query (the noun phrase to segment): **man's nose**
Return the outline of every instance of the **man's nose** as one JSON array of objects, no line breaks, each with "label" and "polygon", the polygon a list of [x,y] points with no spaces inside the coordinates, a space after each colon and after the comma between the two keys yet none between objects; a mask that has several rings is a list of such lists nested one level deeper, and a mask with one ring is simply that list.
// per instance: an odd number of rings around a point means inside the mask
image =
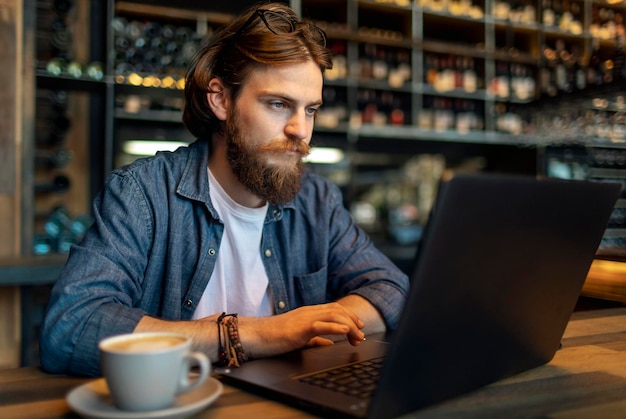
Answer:
[{"label": "man's nose", "polygon": [[310,130],[310,126],[312,119],[307,118],[304,110],[300,110],[293,113],[287,122],[285,129],[285,133],[290,137],[299,140],[303,140],[307,139]]}]

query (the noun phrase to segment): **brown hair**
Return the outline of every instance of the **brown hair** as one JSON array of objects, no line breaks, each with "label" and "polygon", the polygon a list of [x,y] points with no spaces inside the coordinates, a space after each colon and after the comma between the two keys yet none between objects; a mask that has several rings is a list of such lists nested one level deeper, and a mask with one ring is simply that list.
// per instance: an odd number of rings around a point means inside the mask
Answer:
[{"label": "brown hair", "polygon": [[[215,130],[220,128],[220,123],[211,110],[207,101],[208,86],[211,79],[218,77],[230,91],[233,101],[237,100],[241,87],[254,67],[260,65],[278,66],[312,61],[316,63],[322,72],[332,67],[332,58],[330,50],[326,46],[322,31],[306,19],[300,20],[291,8],[281,3],[269,3],[253,7],[216,34],[210,42],[200,49],[188,68],[185,83],[185,105],[183,115],[183,121],[187,129],[196,137],[208,139]],[[277,13],[260,15],[258,10],[270,10]],[[285,29],[285,22],[291,22],[291,28]],[[277,33],[270,29],[268,25],[272,26]]]}]

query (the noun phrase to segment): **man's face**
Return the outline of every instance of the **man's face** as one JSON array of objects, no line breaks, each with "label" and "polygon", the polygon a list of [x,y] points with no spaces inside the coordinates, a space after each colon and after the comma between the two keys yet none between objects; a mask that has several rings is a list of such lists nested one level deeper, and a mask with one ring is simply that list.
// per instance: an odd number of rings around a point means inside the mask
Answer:
[{"label": "man's face", "polygon": [[259,197],[273,204],[284,203],[294,198],[299,188],[304,168],[302,158],[309,153],[309,143],[311,139],[315,114],[322,101],[321,97],[323,80],[319,67],[311,62],[277,67],[259,66],[251,72],[226,122],[226,134],[228,142],[228,160],[239,181]]}]

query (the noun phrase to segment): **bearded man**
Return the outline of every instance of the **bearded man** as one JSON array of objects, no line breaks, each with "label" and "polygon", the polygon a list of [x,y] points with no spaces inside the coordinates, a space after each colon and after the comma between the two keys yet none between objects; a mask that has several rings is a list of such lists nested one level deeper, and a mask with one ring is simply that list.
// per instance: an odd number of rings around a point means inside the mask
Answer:
[{"label": "bearded man", "polygon": [[187,147],[142,159],[112,172],[93,206],[95,222],[81,243],[74,246],[51,296],[40,339],[42,367],[49,372],[94,376],[100,374],[98,342],[109,335],[150,331],[172,331],[192,337],[194,350],[205,352],[214,363],[224,361],[217,324],[225,318],[220,313],[237,313],[236,355],[239,361],[283,353],[306,346],[331,344],[339,338],[358,346],[368,333],[382,332],[395,327],[408,289],[408,278],[374,247],[367,235],[354,222],[344,205],[339,189],[329,181],[305,171],[303,157],[308,155],[316,112],[322,104],[323,72],[332,66],[324,32],[310,21],[299,19],[287,5],[270,3],[248,10],[220,32],[198,52],[186,74],[184,124],[197,140]]}]

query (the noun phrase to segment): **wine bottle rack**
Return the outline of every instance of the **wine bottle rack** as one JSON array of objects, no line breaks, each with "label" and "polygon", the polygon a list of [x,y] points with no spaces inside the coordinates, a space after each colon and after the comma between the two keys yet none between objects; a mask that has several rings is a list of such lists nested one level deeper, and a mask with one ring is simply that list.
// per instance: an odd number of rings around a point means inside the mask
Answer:
[{"label": "wine bottle rack", "polygon": [[[543,148],[569,143],[622,148],[623,118],[622,110],[590,109],[584,104],[577,115],[565,105],[589,100],[596,92],[624,85],[623,16],[626,8],[593,0],[458,1],[426,0],[290,0],[292,7],[327,30],[329,46],[334,52],[334,67],[325,74],[324,103],[317,120],[314,143],[342,147],[357,165],[369,166],[358,154],[379,153],[410,155],[424,151],[473,156],[475,146],[479,153],[500,147],[494,158],[510,164],[531,148],[540,156]],[[119,157],[124,141],[138,137],[193,141],[181,123],[183,76],[191,56],[211,34],[229,22],[233,14],[252,3],[242,0],[228,9],[185,1],[173,7],[165,2],[99,0],[95,6],[101,15],[100,29],[89,29],[91,47],[99,36],[100,53],[76,55],[66,51],[69,40],[77,40],[66,21],[76,18],[63,2],[65,26],[56,18],[37,13],[36,24],[52,29],[39,38],[53,40],[48,51],[37,48],[36,77],[39,89],[79,91],[100,99],[100,120],[90,119],[105,135],[96,135],[89,159],[103,161],[92,185],[99,185],[105,173],[128,160]],[[65,153],[66,149],[52,150],[48,147],[33,154],[41,166],[61,168],[61,163],[78,159],[75,153]],[[535,157],[519,170],[544,171]],[[51,1],[41,1],[38,8],[56,5]],[[358,175],[360,167],[350,169],[350,173]],[[347,193],[348,202],[359,193]],[[88,4],[84,0],[67,3]],[[349,176],[341,177],[349,184]]]}]

